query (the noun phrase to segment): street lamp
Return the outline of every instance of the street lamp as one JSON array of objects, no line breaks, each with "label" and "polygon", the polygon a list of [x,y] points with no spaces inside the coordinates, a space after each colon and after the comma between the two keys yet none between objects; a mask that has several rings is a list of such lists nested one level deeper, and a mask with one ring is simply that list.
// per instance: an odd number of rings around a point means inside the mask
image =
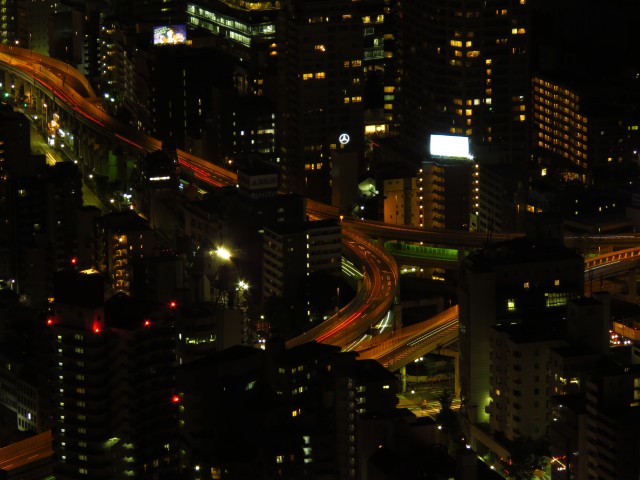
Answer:
[{"label": "street lamp", "polygon": [[229,260],[231,257],[231,252],[227,249],[221,246],[216,248],[216,250],[212,252],[215,256],[222,260]]}]

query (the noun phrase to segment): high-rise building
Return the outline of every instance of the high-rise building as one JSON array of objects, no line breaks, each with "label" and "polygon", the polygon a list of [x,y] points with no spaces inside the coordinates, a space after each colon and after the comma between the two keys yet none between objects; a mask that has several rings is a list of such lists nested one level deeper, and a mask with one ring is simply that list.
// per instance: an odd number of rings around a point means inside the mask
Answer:
[{"label": "high-rise building", "polygon": [[402,424],[401,414],[396,411],[398,379],[375,361],[357,361],[353,355],[336,347],[312,342],[285,351],[268,345],[266,351],[237,346],[208,356],[184,366],[178,372],[184,406],[182,436],[185,442],[184,471],[201,471],[213,476],[227,474],[236,478],[264,479],[269,478],[295,479],[328,476],[345,479],[367,478],[366,471],[372,456],[384,445],[394,445],[396,426]]},{"label": "high-rise building", "polygon": [[363,23],[352,3],[336,1],[288,0],[280,12],[277,25],[278,85],[278,117],[277,135],[283,168],[281,182],[284,190],[327,201],[331,200],[332,158],[334,152],[342,150],[355,152],[357,161],[362,152],[364,141],[363,115],[364,75],[364,54]]},{"label": "high-rise building", "polygon": [[65,271],[57,277],[54,307],[47,321],[51,328],[54,345],[54,358],[51,370],[53,411],[52,428],[56,479],[124,479],[135,475],[144,478],[158,478],[176,466],[177,453],[176,448],[178,398],[172,384],[175,355],[175,338],[173,327],[164,322],[171,314],[169,309],[154,312],[121,294],[104,301],[104,278],[95,271]]},{"label": "high-rise building", "polygon": [[550,349],[565,343],[555,332],[541,329],[537,326],[523,328],[523,325],[501,325],[492,328],[490,338],[490,390],[491,402],[487,408],[490,419],[489,425],[493,433],[511,442],[519,438],[541,439],[547,434],[548,416],[548,401],[550,381],[547,371]]},{"label": "high-rise building", "polygon": [[6,248],[9,261],[5,263],[8,267],[7,271],[0,273],[1,277],[15,279],[15,284],[25,303],[38,307],[44,306],[51,293],[53,272],[68,265],[75,253],[76,235],[76,216],[82,204],[81,180],[77,166],[71,163],[59,163],[53,166],[47,166],[43,155],[30,155],[30,123],[26,116],[5,105],[0,114],[0,141],[3,147],[0,156],[0,175],[2,179],[0,186],[0,216],[5,226],[0,233],[0,245]]},{"label": "high-rise building", "polygon": [[324,271],[333,275],[339,275],[341,271],[341,226],[337,220],[322,220],[305,223],[296,226],[278,227],[274,226],[264,230],[263,284],[263,295],[265,299],[273,295],[278,296],[295,296],[291,289],[298,290],[300,295],[304,290],[304,282],[300,282],[313,272]]},{"label": "high-rise building", "polygon": [[0,22],[2,25],[2,31],[0,35],[0,43],[7,45],[14,45],[19,42],[18,23],[20,9],[18,0],[2,0],[0,3]]},{"label": "high-rise building", "polygon": [[460,316],[460,375],[462,407],[466,417],[471,424],[489,422],[489,405],[492,395],[490,391],[490,350],[489,343],[491,327],[501,324],[521,323],[525,325],[538,325],[551,331],[565,327],[560,314],[564,311],[569,300],[581,296],[584,291],[584,259],[555,241],[535,241],[525,237],[511,241],[490,245],[466,257],[461,266],[459,292]]},{"label": "high-rise building", "polygon": [[586,457],[586,478],[590,480],[595,479],[611,480],[623,478],[636,478],[640,472],[640,459],[637,454],[640,444],[640,435],[636,427],[640,419],[640,366],[608,359],[591,373],[586,385],[586,451],[579,452]]},{"label": "high-rise building", "polygon": [[498,162],[528,162],[528,105],[530,94],[529,63],[529,6],[527,1],[499,0],[490,1],[468,0],[444,3],[438,0],[410,0],[402,2],[398,9],[400,27],[398,35],[399,62],[402,80],[398,100],[400,131],[406,146],[419,153],[426,151],[429,134],[452,134],[469,136],[479,162],[490,158]]},{"label": "high-rise building", "polygon": [[268,301],[271,297],[281,299],[292,313],[297,325],[291,327],[298,333],[303,320],[308,320],[310,315],[308,301],[309,296],[308,291],[309,275],[321,273],[339,277],[341,271],[342,239],[340,223],[336,220],[319,220],[296,225],[280,226],[272,226],[264,230],[262,269],[262,302]]},{"label": "high-rise building", "polygon": [[243,88],[238,84],[239,89],[261,95],[260,89],[264,89],[264,72],[273,66],[275,58],[275,49],[276,19],[278,12],[282,7],[281,0],[265,2],[258,0],[242,1],[238,0],[189,1],[186,9],[188,26],[205,31],[212,35],[214,40],[216,49],[242,61],[248,75],[244,77],[237,77],[238,80],[245,80],[251,82]]},{"label": "high-rise building", "polygon": [[101,217],[98,221],[97,246],[97,263],[100,271],[108,280],[109,288],[114,292],[130,292],[132,278],[133,264],[137,261],[154,255],[156,246],[155,233],[150,227],[147,221],[132,211],[127,210],[120,212],[115,212]]},{"label": "high-rise building", "polygon": [[432,154],[428,160],[423,161],[416,175],[412,178],[384,180],[384,222],[402,224],[426,228],[442,228],[468,231],[476,225],[478,214],[479,179],[478,167],[468,153],[451,151],[451,146],[444,146],[442,152],[438,143],[459,142],[468,150],[468,139],[463,137],[431,135]]}]

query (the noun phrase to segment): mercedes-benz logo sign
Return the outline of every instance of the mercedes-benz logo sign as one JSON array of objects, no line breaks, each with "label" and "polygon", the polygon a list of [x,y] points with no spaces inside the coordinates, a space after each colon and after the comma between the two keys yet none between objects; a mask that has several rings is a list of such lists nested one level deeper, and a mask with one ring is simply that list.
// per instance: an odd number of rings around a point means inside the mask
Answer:
[{"label": "mercedes-benz logo sign", "polygon": [[346,133],[342,133],[339,137],[339,142],[343,145],[344,145],[348,144],[350,140],[350,136]]}]

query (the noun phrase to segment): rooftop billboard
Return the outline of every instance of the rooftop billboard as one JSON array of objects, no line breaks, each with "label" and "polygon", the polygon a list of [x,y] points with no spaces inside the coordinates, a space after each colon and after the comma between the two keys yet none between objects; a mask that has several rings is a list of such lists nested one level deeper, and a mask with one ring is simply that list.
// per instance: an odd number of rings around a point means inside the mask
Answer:
[{"label": "rooftop billboard", "polygon": [[153,44],[158,45],[181,44],[186,42],[187,38],[187,34],[186,25],[173,25],[169,26],[155,26],[153,29]]},{"label": "rooftop billboard", "polygon": [[430,137],[430,155],[437,157],[462,158],[471,159],[469,139],[468,137],[445,135],[438,135],[432,134]]}]

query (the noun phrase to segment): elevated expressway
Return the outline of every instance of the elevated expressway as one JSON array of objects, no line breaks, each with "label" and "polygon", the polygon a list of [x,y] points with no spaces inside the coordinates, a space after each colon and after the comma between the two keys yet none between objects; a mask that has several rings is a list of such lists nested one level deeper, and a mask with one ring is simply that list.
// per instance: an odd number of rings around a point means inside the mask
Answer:
[{"label": "elevated expressway", "polygon": [[[123,147],[138,153],[153,152],[163,147],[159,140],[120,122],[107,114],[101,106],[101,102],[83,75],[65,63],[18,47],[0,46],[0,69],[12,76],[12,80],[17,80],[39,95],[45,95],[46,100],[78,122]],[[364,268],[363,288],[358,289],[355,299],[318,327],[291,341],[289,346],[312,340],[339,345],[349,342],[357,338],[386,315],[394,300],[398,286],[398,269],[394,259],[354,230],[347,227],[343,229],[343,246],[348,257]],[[189,171],[194,178],[215,186],[234,185],[238,182],[236,174],[186,152],[178,150],[178,157],[182,169]]]},{"label": "elevated expressway", "polygon": [[[398,266],[391,256],[369,241],[371,237],[381,239],[387,238],[466,248],[476,248],[490,241],[507,240],[517,235],[494,234],[491,238],[473,233],[421,229],[353,219],[343,218],[344,246],[347,255],[358,262],[364,269],[363,288],[359,289],[354,300],[321,325],[290,341],[289,346],[312,340],[344,346],[354,341],[372,325],[380,321],[392,305],[398,286]],[[163,147],[160,141],[121,122],[106,114],[97,96],[84,76],[67,64],[32,51],[10,46],[0,46],[0,69],[39,93],[79,123],[127,149],[139,153],[152,152]],[[446,344],[457,334],[457,311],[455,307],[435,318],[396,333],[395,339],[362,352],[363,358],[379,358],[392,369],[404,362],[408,362],[433,347]],[[236,185],[237,174],[187,152],[178,150],[180,166],[194,178],[214,186]],[[585,263],[585,275],[590,278],[599,277],[636,266],[639,247],[590,258]],[[309,201],[309,212],[337,218],[339,212],[331,207]]]},{"label": "elevated expressway", "polygon": [[[406,327],[387,335],[360,342],[354,349],[359,352],[359,358],[376,360],[392,371],[396,371],[422,356],[430,352],[446,347],[457,340],[458,332],[458,306],[455,305],[439,314],[422,322]],[[634,247],[585,259],[585,282],[589,291],[589,284],[598,280],[620,274],[640,267],[640,246]]]}]

